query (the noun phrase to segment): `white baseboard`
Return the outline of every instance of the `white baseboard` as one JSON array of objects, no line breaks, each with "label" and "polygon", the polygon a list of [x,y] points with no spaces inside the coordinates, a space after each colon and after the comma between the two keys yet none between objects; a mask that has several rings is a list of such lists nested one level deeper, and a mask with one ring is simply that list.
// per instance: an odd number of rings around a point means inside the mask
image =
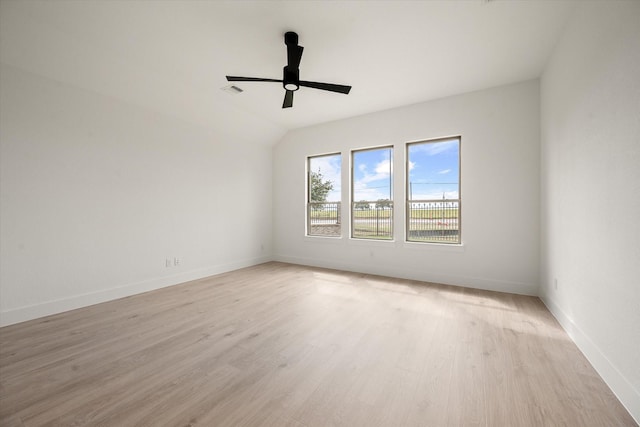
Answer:
[{"label": "white baseboard", "polygon": [[276,255],[273,260],[288,263],[341,270],[359,273],[371,274],[436,283],[493,291],[510,293],[533,296],[538,296],[538,286],[534,284],[512,282],[450,274],[435,274],[429,271],[412,269],[410,270],[397,268],[389,265],[363,264],[357,264],[350,262],[338,262],[327,260],[281,255]]},{"label": "white baseboard", "polygon": [[540,298],[587,359],[634,419],[640,425],[640,393],[614,365],[610,361],[605,354],[581,328],[554,302],[546,296],[542,295]]},{"label": "white baseboard", "polygon": [[3,311],[0,311],[0,326],[6,326],[55,314],[121,298],[190,281],[222,273],[267,262],[273,259],[269,256],[249,259],[236,262],[212,266],[147,280],[118,287],[69,297]]}]

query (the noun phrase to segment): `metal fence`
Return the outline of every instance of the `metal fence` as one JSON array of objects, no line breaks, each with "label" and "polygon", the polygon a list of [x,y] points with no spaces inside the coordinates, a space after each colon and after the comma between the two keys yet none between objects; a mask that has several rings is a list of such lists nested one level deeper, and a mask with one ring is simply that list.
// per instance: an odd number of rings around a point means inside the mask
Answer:
[{"label": "metal fence", "polygon": [[441,243],[460,243],[460,199],[441,199],[439,200],[420,200],[407,202],[407,241]]},{"label": "metal fence", "polygon": [[307,206],[307,219],[308,217],[307,231],[308,235],[319,236],[341,236],[341,209],[340,202],[309,202]]},{"label": "metal fence", "polygon": [[[460,199],[440,199],[438,200],[426,200],[408,201],[406,213],[407,241],[460,244]],[[393,239],[393,202],[389,201],[383,206],[376,206],[376,202],[365,203],[361,202],[353,202],[351,218],[352,224],[352,238],[389,240]],[[307,234],[311,236],[320,236],[341,237],[341,202],[309,202],[307,206],[308,214]]]},{"label": "metal fence", "polygon": [[361,201],[352,203],[352,238],[363,238],[389,240],[393,238],[393,202],[389,201],[385,201],[385,206],[375,206],[376,202],[365,203]]}]

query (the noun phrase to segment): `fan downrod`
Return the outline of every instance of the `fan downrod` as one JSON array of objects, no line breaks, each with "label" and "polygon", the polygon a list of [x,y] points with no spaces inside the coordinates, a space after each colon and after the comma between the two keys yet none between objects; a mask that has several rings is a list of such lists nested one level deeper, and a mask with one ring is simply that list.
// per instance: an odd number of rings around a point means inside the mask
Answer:
[{"label": "fan downrod", "polygon": [[291,32],[286,32],[284,36],[285,44],[286,46],[292,45],[297,46],[298,44],[298,34],[290,31]]}]

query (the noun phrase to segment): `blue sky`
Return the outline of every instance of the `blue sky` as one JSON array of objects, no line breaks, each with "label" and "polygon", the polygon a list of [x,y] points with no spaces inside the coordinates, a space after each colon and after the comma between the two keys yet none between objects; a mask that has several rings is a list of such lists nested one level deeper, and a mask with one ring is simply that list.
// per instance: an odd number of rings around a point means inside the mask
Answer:
[{"label": "blue sky", "polygon": [[353,189],[354,193],[353,200],[358,201],[364,200],[369,201],[375,201],[381,199],[394,199],[390,193],[391,189],[392,163],[392,147],[372,150],[359,151],[353,152],[353,162],[354,178]]},{"label": "blue sky", "polygon": [[407,191],[411,193],[411,200],[427,200],[442,199],[443,195],[448,199],[457,199],[459,195],[459,143],[457,139],[428,143],[412,144],[408,146],[409,176]]},{"label": "blue sky", "polygon": [[[448,199],[455,199],[459,197],[459,143],[457,139],[452,139],[430,143],[408,144],[409,183],[407,191],[411,191],[413,200],[440,200],[444,196]],[[355,201],[365,200],[374,201],[381,199],[389,199],[392,183],[393,149],[388,148],[359,151],[353,152],[353,160],[354,180],[353,185]],[[327,201],[340,201],[341,189],[341,155],[336,155],[311,158],[309,167],[313,171],[320,171],[325,179],[331,180],[334,184],[334,189],[328,196]],[[404,176],[396,176],[395,178],[405,180]]]}]

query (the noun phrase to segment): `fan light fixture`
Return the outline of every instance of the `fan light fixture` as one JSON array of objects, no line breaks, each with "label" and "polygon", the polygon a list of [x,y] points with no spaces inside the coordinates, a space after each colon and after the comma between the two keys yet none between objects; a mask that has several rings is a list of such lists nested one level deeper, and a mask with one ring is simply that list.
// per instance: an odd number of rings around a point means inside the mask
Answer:
[{"label": "fan light fixture", "polygon": [[294,32],[287,32],[284,36],[285,45],[287,46],[287,64],[283,69],[283,80],[248,77],[226,76],[226,79],[231,82],[236,81],[275,82],[281,82],[286,91],[282,108],[288,108],[292,107],[293,101],[293,92],[299,90],[300,86],[329,91],[346,94],[351,90],[350,86],[308,81],[301,81],[299,78],[299,67],[304,47],[298,45],[298,35]]}]

